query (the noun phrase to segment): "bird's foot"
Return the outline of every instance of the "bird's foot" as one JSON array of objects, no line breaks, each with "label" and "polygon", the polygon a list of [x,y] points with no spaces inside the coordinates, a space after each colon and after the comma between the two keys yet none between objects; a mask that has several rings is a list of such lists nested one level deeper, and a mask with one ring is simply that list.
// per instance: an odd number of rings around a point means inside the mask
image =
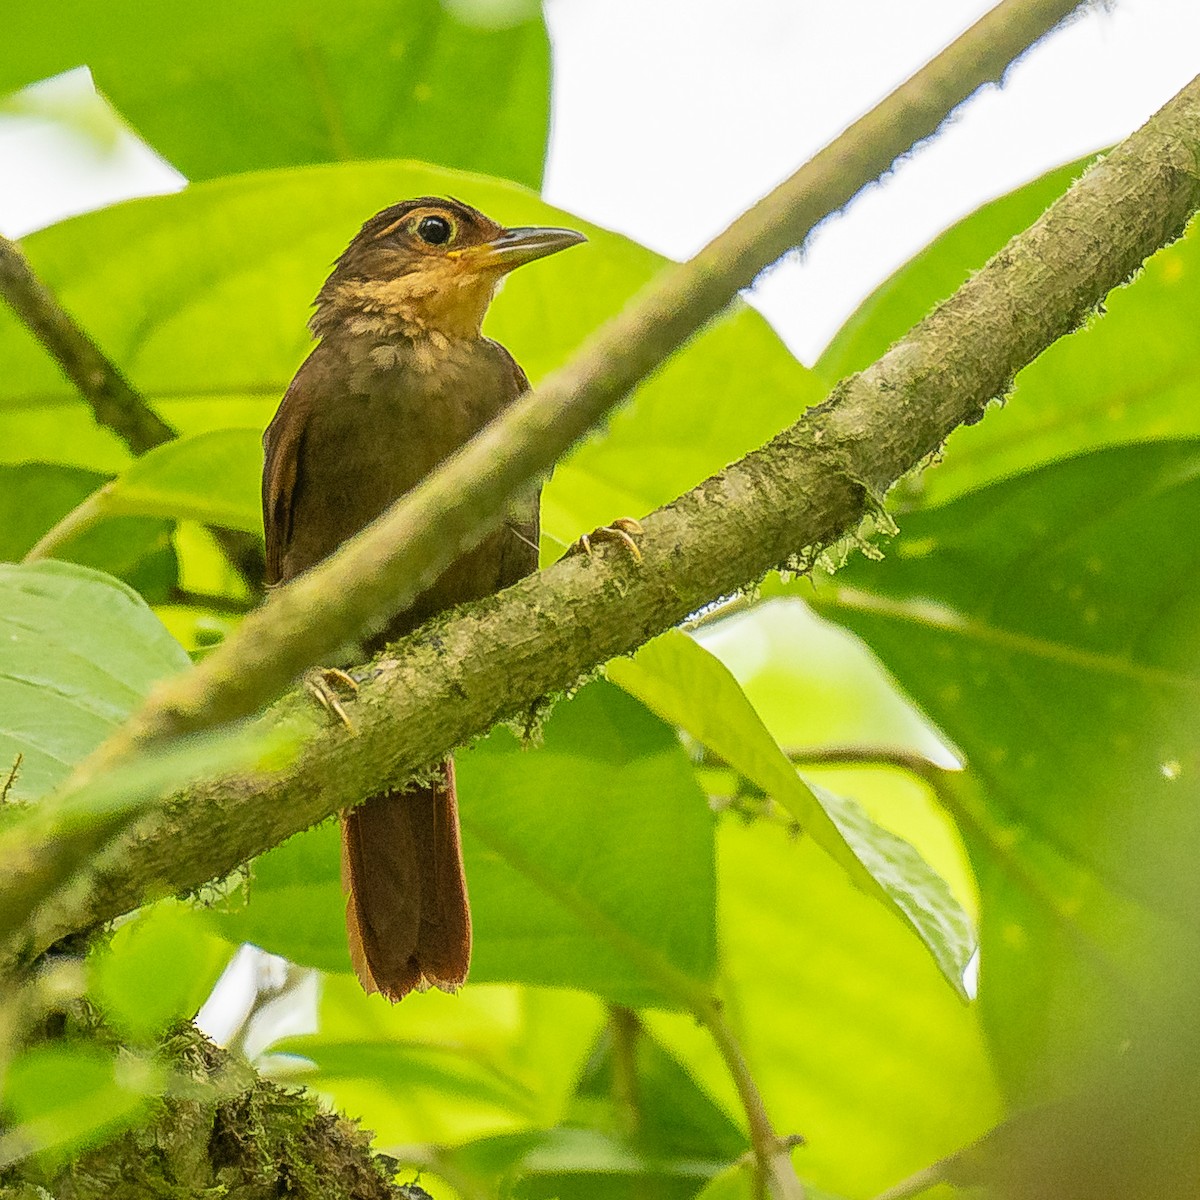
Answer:
[{"label": "bird's foot", "polygon": [[331,717],[341,722],[351,733],[357,735],[358,729],[343,707],[339,690],[343,691],[352,697],[358,694],[358,682],[345,671],[338,668],[312,668],[304,677],[304,686]]},{"label": "bird's foot", "polygon": [[644,532],[639,522],[633,518],[623,517],[616,519],[608,525],[597,528],[589,534],[582,535],[568,550],[568,554],[581,552],[590,556],[592,552],[592,544],[596,542],[611,541],[622,545],[635,561],[642,562],[642,555],[635,538]]}]

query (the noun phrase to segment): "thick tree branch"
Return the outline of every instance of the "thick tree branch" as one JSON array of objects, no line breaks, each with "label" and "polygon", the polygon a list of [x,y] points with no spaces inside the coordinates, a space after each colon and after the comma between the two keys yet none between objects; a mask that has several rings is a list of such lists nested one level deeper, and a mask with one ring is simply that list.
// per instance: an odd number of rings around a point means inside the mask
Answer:
[{"label": "thick tree branch", "polygon": [[886,169],[914,143],[934,133],[949,113],[986,81],[998,79],[1014,58],[1076,8],[1079,0],[1006,0],[684,265],[663,271],[628,308],[589,339],[574,360],[508,411],[426,481],[318,569],[275,593],[259,613],[250,615],[237,634],[195,670],[169,683],[83,770],[94,773],[144,743],[248,715],[284,691],[307,666],[326,661],[361,632],[380,629],[392,613],[402,610],[454,560],[502,522],[510,502],[548,472],[563,453],[674,351],[723,310],[758,273],[808,236],[813,227]]},{"label": "thick tree branch", "polygon": [[[38,278],[17,244],[0,234],[0,295],[56,362],[90,406],[97,422],[113,431],[136,456],[179,436],[174,428],[156,414],[118,368],[61,305],[47,286]],[[252,587],[260,586],[263,578],[262,554],[257,539],[241,531],[213,527],[212,534],[228,560]]]},{"label": "thick tree branch", "polygon": [[[292,768],[274,775],[205,784],[175,798],[95,862],[86,888],[40,910],[26,934],[25,950],[41,951],[59,937],[129,910],[151,895],[197,886],[381,787],[399,784],[417,769],[614,656],[629,651],[719,596],[729,595],[775,566],[806,556],[853,530],[891,483],[926,459],[959,422],[977,419],[990,398],[1004,394],[1017,372],[1052,342],[1076,328],[1111,289],[1129,278],[1149,255],[1178,236],[1200,203],[1200,77],[1109,156],[1086,173],[1056,204],[866,371],[841,383],[826,401],[773,441],[646,519],[640,566],[618,551],[567,559],[495,597],[446,616],[419,630],[377,661],[355,707],[360,736],[322,727]],[[304,635],[303,614],[281,609],[284,638]],[[302,702],[293,699],[282,710],[302,721]]]}]

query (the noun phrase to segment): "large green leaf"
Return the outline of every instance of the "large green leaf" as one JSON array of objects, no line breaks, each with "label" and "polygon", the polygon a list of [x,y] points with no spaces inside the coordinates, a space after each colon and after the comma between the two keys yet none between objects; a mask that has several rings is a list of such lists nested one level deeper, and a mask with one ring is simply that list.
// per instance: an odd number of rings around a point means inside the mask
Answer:
[{"label": "large green leaf", "polygon": [[275,166],[398,156],[430,160],[516,179],[535,187],[540,185],[549,119],[549,49],[545,27],[536,6],[525,5],[502,29],[467,22],[441,0],[295,0],[287,4],[247,4],[234,0],[194,0],[163,6],[120,0],[98,6],[83,0],[64,0],[50,21],[44,8],[31,0],[6,5],[6,52],[0,60],[0,93],[82,64],[89,66],[98,87],[151,144],[192,180]]},{"label": "large green leaf", "polygon": [[938,303],[949,296],[1010,239],[1033,223],[1083,172],[1091,159],[1069,163],[983,206],[948,229],[885,280],[855,309],[821,356],[815,368],[831,385],[843,377],[868,366]]},{"label": "large green leaf", "polygon": [[[329,975],[322,980],[319,1033],[282,1042],[260,1065],[274,1077],[294,1077],[332,1097],[338,1107],[361,1117],[383,1146],[430,1141],[453,1145],[471,1138],[556,1125],[562,1118],[578,1073],[602,1021],[602,1006],[582,992],[498,985],[472,985],[454,996],[432,991],[394,1006],[378,996],[366,996],[353,975]],[[397,1087],[388,1062],[393,1055],[410,1074],[404,1087]],[[297,1073],[296,1054],[306,1060]]]},{"label": "large green leaf", "polygon": [[[473,982],[507,981],[583,988],[624,1003],[678,1005],[688,999],[680,991],[710,977],[715,966],[712,818],[675,732],[617,689],[600,680],[558,706],[544,727],[542,745],[526,748],[505,728],[456,756],[459,799],[475,932]],[[330,825],[293,839],[259,859],[246,905],[213,917],[225,937],[253,942],[297,961],[332,970],[348,970],[336,829]]]},{"label": "large green leaf", "polygon": [[[882,906],[863,894],[810,838],[793,839],[776,824],[723,819],[718,832],[723,1011],[734,1026],[777,1133],[803,1135],[807,1143],[794,1156],[800,1174],[821,1188],[853,1197],[873,1196],[989,1128],[999,1114],[998,1099],[976,1009],[955,996],[924,949]],[[727,1069],[705,1031],[684,1015],[650,1014],[646,1023],[707,1091],[741,1121],[742,1107]]]},{"label": "large green leaf", "polygon": [[311,1060],[324,1085],[341,1078],[388,1089],[429,1092],[432,1098],[452,1095],[461,1103],[513,1112],[527,1119],[532,1115],[534,1100],[517,1083],[485,1062],[479,1062],[456,1047],[400,1042],[393,1040],[337,1042],[327,1038],[290,1039],[279,1048],[286,1053],[299,1053]]},{"label": "large green leaf", "polygon": [[[410,164],[374,163],[266,173],[199,185],[177,195],[132,202],[62,224],[26,240],[35,267],[150,401],[186,434],[233,426],[263,428],[311,344],[304,324],[309,304],[330,264],[368,215],[403,196],[455,193],[505,222],[583,226],[592,243],[515,273],[496,302],[485,329],[507,345],[535,380],[562,362],[589,332],[623,305],[664,262],[624,238],[587,226],[512,184]],[[544,495],[545,529],[563,543],[617,515],[641,515],[768,438],[820,395],[812,376],[792,358],[758,315],[739,305],[645,384],[604,433],[587,441],[558,468]],[[0,312],[0,459],[36,458],[112,470],[128,458],[113,436],[101,430],[31,337],[6,314]]]},{"label": "large green leaf", "polygon": [[846,870],[849,878],[896,913],[921,939],[951,984],[962,995],[964,972],[976,945],[971,922],[944,882],[908,843],[875,823],[859,805],[826,789],[807,785],[778,745],[729,669],[705,648],[680,631],[671,631],[643,647],[632,659],[614,660],[608,667],[609,677],[661,716],[679,726],[784,807],[810,836]]},{"label": "large green leaf", "polygon": [[262,470],[262,454],[258,430],[225,429],[173,439],[143,454],[112,479],[87,496],[61,524],[73,532],[72,541],[79,540],[81,529],[95,537],[98,526],[114,521],[121,523],[130,518],[161,518],[169,521],[188,520],[250,532],[262,532],[262,516],[258,496]]},{"label": "large green leaf", "polygon": [[712,817],[675,732],[614,686],[599,680],[556,709],[543,729],[543,744],[534,751],[522,750],[514,735],[502,729],[459,759],[465,846],[476,853],[471,887],[490,902],[475,907],[477,942],[474,970],[478,978],[582,987],[624,1004],[686,1005],[689,997],[679,989],[710,979],[716,964]]},{"label": "large green leaf", "polygon": [[[925,501],[934,503],[1027,468],[1099,446],[1200,433],[1200,345],[1195,336],[1195,313],[1200,310],[1200,232],[1194,227],[1185,238],[1155,255],[1129,286],[1112,292],[1098,317],[1081,330],[1055,343],[1017,377],[1015,395],[1003,408],[993,408],[980,423],[958,429],[948,440],[942,460],[922,476]],[[829,380],[863,367],[979,267],[1012,236],[1034,220],[1087,165],[1081,162],[1066,166],[985,207],[952,228],[887,281],[854,313],[816,368]]]},{"label": "large green leaf", "polygon": [[10,796],[35,799],[62,781],[73,766],[111,734],[143,698],[154,682],[189,665],[188,656],[136,593],[113,578],[74,564],[49,561],[23,566],[0,564],[0,764],[5,775],[18,754],[22,759]]},{"label": "large green leaf", "polygon": [[339,973],[351,970],[345,930],[345,896],[341,886],[339,837],[337,823],[329,823],[295,837],[256,859],[247,894],[209,916],[219,934],[236,943],[248,941],[297,963]]},{"label": "large green leaf", "polygon": [[980,877],[983,909],[981,999],[999,1061],[1013,1090],[1026,1097],[1067,1087],[1096,1056],[1116,1052],[1167,995],[1177,924],[1194,929],[1200,905],[1195,859],[1200,850],[1200,745],[1194,724],[1200,681],[1200,556],[1190,535],[1200,497],[1200,441],[1176,441],[1121,447],[1084,455],[972,493],[939,508],[909,517],[883,563],[853,562],[815,596],[817,610],[858,633],[965,756],[971,770],[960,790],[958,818]]}]

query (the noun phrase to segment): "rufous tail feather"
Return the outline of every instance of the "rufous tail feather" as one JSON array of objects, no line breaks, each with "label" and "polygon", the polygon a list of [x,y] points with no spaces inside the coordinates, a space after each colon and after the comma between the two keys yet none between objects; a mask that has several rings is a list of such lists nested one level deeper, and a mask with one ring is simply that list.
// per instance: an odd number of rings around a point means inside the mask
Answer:
[{"label": "rufous tail feather", "polygon": [[453,761],[445,760],[441,778],[429,784],[383,793],[341,814],[343,886],[347,894],[347,930],[352,964],[365,990],[397,1001],[411,991],[436,987],[450,992],[460,988],[468,975],[471,946],[471,924],[461,850]]}]

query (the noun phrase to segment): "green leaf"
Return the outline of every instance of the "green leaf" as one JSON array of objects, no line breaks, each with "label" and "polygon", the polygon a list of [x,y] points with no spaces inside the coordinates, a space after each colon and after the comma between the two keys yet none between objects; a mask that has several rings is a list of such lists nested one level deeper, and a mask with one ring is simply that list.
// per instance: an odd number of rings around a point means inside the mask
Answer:
[{"label": "green leaf", "polygon": [[321,1073],[322,1082],[341,1078],[404,1091],[417,1090],[429,1092],[429,1098],[451,1095],[468,1104],[484,1105],[529,1116],[535,1111],[534,1100],[519,1084],[488,1065],[475,1061],[452,1047],[363,1040],[344,1042],[313,1038],[291,1038],[276,1048],[284,1054],[299,1054],[310,1060]]},{"label": "green leaf", "polygon": [[965,757],[970,769],[956,814],[980,879],[983,912],[981,1002],[1008,1086],[1023,1098],[1060,1090],[1131,1037],[1147,1018],[1138,980],[1152,977],[1164,1004],[1170,994],[1178,930],[1192,928],[1200,897],[1194,862],[1200,847],[1200,755],[1193,725],[1200,686],[1200,561],[1187,531],[1200,504],[1200,441],[1177,441],[1122,447],[1081,456],[969,494],[940,508],[911,516],[883,563],[853,562],[814,599],[819,612],[859,634]]},{"label": "green leaf", "polygon": [[109,1021],[125,1038],[145,1042],[159,1035],[172,1021],[194,1017],[229,959],[229,945],[207,933],[204,917],[185,905],[167,901],[142,911],[137,917],[118,928],[109,942],[94,952],[90,961],[90,994],[98,1001]]},{"label": "green leaf", "polygon": [[[581,993],[500,985],[473,985],[453,996],[435,991],[395,1006],[376,996],[366,996],[353,975],[328,976],[322,982],[319,1033],[300,1039],[291,1039],[272,1048],[281,1052],[261,1065],[275,1077],[288,1071],[287,1054],[302,1054],[316,1067],[294,1077],[331,1097],[338,1108],[357,1114],[384,1145],[431,1141],[451,1145],[485,1134],[553,1126],[561,1120],[581,1066],[601,1025],[602,1011],[596,1000]],[[397,1087],[386,1066],[391,1055],[399,1055],[403,1070],[414,1072],[404,1088]],[[435,1068],[429,1075],[423,1069],[427,1062]]]},{"label": "green leaf", "polygon": [[715,965],[712,817],[675,732],[622,692],[599,680],[556,708],[544,727],[542,746],[527,750],[505,729],[457,757],[464,839],[474,902],[476,945],[473,978],[585,988],[622,1004],[688,1004],[690,990],[711,978]]},{"label": "green leaf", "polygon": [[[563,362],[590,331],[622,307],[665,262],[629,240],[585,224],[512,184],[413,164],[373,163],[266,173],[198,185],[177,195],[130,202],[47,229],[24,243],[35,268],[156,408],[186,435],[226,427],[264,427],[311,343],[304,325],[308,307],[332,261],[370,214],[402,196],[454,193],[508,224],[546,223],[584,228],[591,243],[514,273],[493,307],[485,331],[507,345],[535,381]],[[562,544],[618,515],[640,516],[763,442],[821,397],[812,375],[794,360],[759,316],[740,304],[644,384],[604,432],[586,441],[559,466],[545,491],[543,528]],[[129,457],[95,422],[28,333],[0,311],[0,460],[33,457],[117,471]],[[211,488],[247,514],[257,502],[243,482],[236,496],[223,480],[210,475]]]},{"label": "green leaf", "polygon": [[946,883],[910,843],[880,825],[855,801],[813,784],[813,790],[845,839],[886,896],[889,905],[919,937],[947,981],[962,998],[967,999],[964,976],[977,944],[974,926]]},{"label": "green leaf", "polygon": [[[1111,293],[1097,317],[1081,330],[1055,343],[1017,377],[1013,402],[990,410],[982,422],[957,429],[947,442],[939,463],[921,476],[924,503],[936,503],[998,479],[1093,447],[1200,434],[1200,350],[1195,337],[1195,313],[1200,307],[1200,231],[1195,226],[1188,235],[1151,258],[1130,284]],[[854,313],[816,368],[829,380],[864,366],[979,267],[1011,236],[1033,221],[1088,165],[1082,160],[1059,169],[976,212],[944,234],[886,282]]]},{"label": "green leaf", "polygon": [[0,762],[4,775],[19,754],[22,760],[9,798],[34,799],[60,783],[74,766],[108,737],[141,702],[153,683],[190,665],[187,655],[136,593],[113,578],[74,564],[49,561],[20,566],[0,563]]},{"label": "green leaf", "polygon": [[664,719],[677,724],[785,808],[799,824],[845,871],[855,884],[890,908],[917,934],[954,988],[964,996],[962,977],[976,944],[970,921],[942,880],[907,842],[877,825],[856,802],[804,783],[730,672],[714,655],[682,632],[672,631],[643,646],[632,659],[616,659],[607,666],[609,678],[634,695]]},{"label": "green leaf", "polygon": [[118,1057],[114,1052],[89,1043],[42,1045],[26,1051],[12,1062],[5,1081],[6,1130],[0,1138],[0,1167],[33,1154],[51,1152],[56,1160],[95,1143],[136,1121],[145,1109],[148,1097],[157,1093],[163,1072],[147,1061]]},{"label": "green leaf", "polygon": [[83,0],[64,0],[51,23],[33,0],[7,6],[6,53],[0,64],[0,91],[11,90],[84,63],[90,68],[98,88],[158,152],[193,180],[269,167],[384,157],[422,158],[540,185],[549,120],[550,50],[540,11],[528,6],[498,29],[467,21],[440,0],[408,0],[401,9],[383,0],[295,0],[288,4],[246,4],[233,0],[185,0],[168,8],[116,0],[99,9]]},{"label": "green leaf", "polygon": [[1094,160],[1094,156],[1066,164],[983,206],[950,227],[876,288],[850,316],[818,360],[816,370],[831,385],[847,375],[864,369],[884,353],[888,347],[928,314],[935,305],[952,294],[1013,237],[1034,222]]},{"label": "green leaf", "polygon": [[[627,1044],[621,1046],[615,1039],[611,1018],[580,1080],[576,1098],[565,1123],[627,1137],[641,1151],[663,1159],[683,1158],[732,1161],[750,1149],[747,1135],[739,1125],[702,1090],[679,1062],[636,1019]],[[632,1071],[635,1082],[627,1095],[618,1081],[618,1070]],[[617,1067],[619,1056],[624,1058],[623,1068]]]},{"label": "green leaf", "polygon": [[[824,1190],[853,1197],[873,1196],[988,1129],[997,1117],[999,1103],[976,1006],[965,1005],[952,993],[926,951],[887,911],[852,885],[842,870],[809,838],[791,839],[778,825],[722,818],[718,833],[722,982],[718,993],[778,1134],[803,1134],[807,1144],[795,1154],[802,1176]],[[741,1119],[742,1106],[725,1064],[705,1031],[686,1015],[651,1013],[643,1018],[655,1035],[718,1104]]]},{"label": "green leaf", "polygon": [[543,1131],[483,1139],[446,1152],[446,1161],[457,1171],[483,1176],[516,1177],[515,1196],[544,1200],[566,1196],[583,1200],[632,1200],[648,1191],[664,1200],[688,1200],[723,1164],[712,1160],[658,1156],[641,1150],[625,1140],[595,1129],[563,1127]]},{"label": "green leaf", "polygon": [[[680,1005],[687,990],[711,977],[715,964],[712,818],[675,733],[622,692],[599,680],[556,708],[544,727],[542,745],[526,748],[504,728],[456,756],[459,802],[475,932],[472,982],[515,982],[583,988],[624,1003]],[[213,918],[224,937],[252,942],[297,961],[331,970],[348,970],[336,827],[329,825],[290,840],[258,860],[246,905]],[[673,853],[665,860],[660,849],[669,843]]]},{"label": "green leaf", "polygon": [[[105,476],[92,471],[50,463],[29,462],[13,465],[0,465],[0,561],[19,561],[49,529],[107,481]],[[102,570],[125,581],[152,603],[166,599],[178,581],[178,567],[167,521],[122,517],[64,541],[54,556]]]},{"label": "green leaf", "polygon": [[183,519],[255,533],[263,531],[260,492],[262,469],[261,433],[253,429],[225,429],[170,441],[139,457],[111,483],[105,507],[118,514]]},{"label": "green leaf", "polygon": [[75,871],[148,802],[199,777],[280,760],[294,751],[293,736],[285,727],[238,726],[180,740],[134,758],[77,789],[55,793],[73,767],[117,729],[141,702],[153,682],[191,664],[187,656],[137,594],[113,578],[74,564],[49,561],[25,565],[0,564],[0,762],[4,763],[0,784],[8,801],[38,799],[38,804],[0,809],[6,820],[0,832],[0,925],[15,926],[44,898],[65,885]]},{"label": "green leaf", "polygon": [[253,429],[226,429],[175,439],[151,450],[134,461],[94,497],[94,521],[133,516],[187,520],[255,533],[262,533],[262,513],[259,499],[263,462],[260,432]]},{"label": "green leaf", "polygon": [[247,893],[239,900],[230,900],[224,911],[214,910],[209,916],[215,930],[233,943],[250,942],[294,962],[332,972],[351,971],[345,928],[345,897],[341,884],[339,827],[336,822],[328,822],[316,829],[294,836],[256,859]]}]

